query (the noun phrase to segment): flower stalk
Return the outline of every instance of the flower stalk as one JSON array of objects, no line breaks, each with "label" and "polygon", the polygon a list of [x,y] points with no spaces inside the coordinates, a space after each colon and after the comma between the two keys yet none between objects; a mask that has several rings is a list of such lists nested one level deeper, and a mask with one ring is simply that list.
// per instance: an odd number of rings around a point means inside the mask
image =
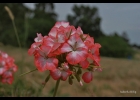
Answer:
[{"label": "flower stalk", "polygon": [[60,81],[60,80],[61,79],[57,80],[55,87],[55,88],[54,92],[53,97],[55,97],[57,92]]},{"label": "flower stalk", "polygon": [[[88,34],[84,34],[81,28],[79,26],[77,29],[73,26],[69,25],[69,22],[65,22],[61,21],[62,22],[57,22],[47,35],[49,36],[42,36],[42,34],[41,33],[37,33],[37,37],[34,39],[34,43],[33,43],[28,51],[29,56],[33,55],[34,57],[35,66],[39,72],[49,71],[49,75],[43,83],[44,87],[47,81],[48,83],[49,78],[52,77],[55,81],[56,79],[56,84],[54,90],[53,97],[55,97],[60,83],[60,80],[65,81],[69,78],[69,84],[72,85],[73,83],[73,79],[75,79],[79,82],[82,87],[83,85],[82,80],[82,78],[85,83],[90,83],[93,79],[93,71],[102,71],[102,70],[99,63],[100,59],[99,52],[99,48],[102,46],[98,43],[94,43],[94,38],[89,36]],[[86,70],[86,72],[82,73],[82,70]]]}]

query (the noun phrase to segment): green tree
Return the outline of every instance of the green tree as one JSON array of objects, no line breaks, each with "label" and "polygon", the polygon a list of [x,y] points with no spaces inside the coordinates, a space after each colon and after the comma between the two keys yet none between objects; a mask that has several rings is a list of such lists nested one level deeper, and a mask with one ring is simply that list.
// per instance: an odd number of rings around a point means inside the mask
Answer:
[{"label": "green tree", "polygon": [[6,6],[8,6],[12,12],[14,16],[16,27],[17,25],[17,30],[21,41],[23,40],[24,32],[24,20],[25,14],[26,12],[30,12],[32,11],[25,6],[24,5],[23,3],[1,3],[0,6],[0,12],[1,10],[0,17],[0,42],[1,42],[6,45],[7,44],[15,46],[18,46],[18,44],[16,40],[16,37],[14,32],[15,32],[13,27],[12,22],[8,14],[4,8]]},{"label": "green tree", "polygon": [[100,43],[102,47],[101,46],[100,52],[101,56],[114,57],[121,58],[125,58],[129,56],[133,56],[133,52],[134,53],[130,45],[120,36],[115,32],[115,33],[108,36],[102,37],[101,37],[96,41]]},{"label": "green tree", "polygon": [[41,33],[44,37],[44,35],[48,35],[49,32],[55,23],[56,21],[57,15],[54,11],[54,4],[52,3],[36,3],[35,6],[35,8],[33,12],[34,12],[33,15],[34,15],[31,19],[30,17],[28,24],[29,22],[29,29],[28,42],[27,46],[29,47],[34,41],[34,38],[37,36],[36,33]]},{"label": "green tree", "polygon": [[122,33],[122,37],[128,44],[129,42],[129,41],[127,33],[125,31]]},{"label": "green tree", "polygon": [[74,13],[74,15],[69,15],[67,16],[67,20],[73,25],[77,27],[80,26],[82,29],[84,33],[88,33],[96,39],[102,36],[104,36],[104,35],[101,30],[100,26],[101,20],[100,16],[99,18],[98,9],[96,7],[92,7],[81,5],[80,6],[74,5],[72,9]]}]

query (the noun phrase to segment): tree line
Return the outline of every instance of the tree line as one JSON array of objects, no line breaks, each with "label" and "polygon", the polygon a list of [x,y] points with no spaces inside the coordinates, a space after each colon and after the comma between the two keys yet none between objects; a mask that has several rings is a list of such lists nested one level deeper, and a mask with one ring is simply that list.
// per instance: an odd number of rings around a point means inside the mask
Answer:
[{"label": "tree line", "polygon": [[[21,43],[22,47],[27,48],[29,48],[32,43],[34,42],[34,38],[36,37],[36,33],[42,33],[43,36],[48,34],[48,33],[53,26],[57,20],[57,18],[58,14],[54,12],[55,7],[53,3],[35,3],[35,8],[36,9],[32,10],[28,8],[22,3],[1,3],[0,6],[0,12],[1,10],[0,17],[0,42],[1,42],[5,45],[9,45],[16,46],[17,48],[18,45],[11,20],[8,15],[4,7],[7,6],[10,8],[15,18],[15,22],[19,36]],[[101,56],[118,57],[122,57],[133,56],[134,52],[133,53],[132,47],[129,43],[129,40],[126,32],[123,32],[121,36],[116,32],[113,33],[109,35],[107,35],[102,31],[101,27],[101,23],[102,19],[99,15],[98,8],[93,6],[94,7],[91,7],[83,5],[75,5],[72,7],[73,15],[67,15],[66,21],[69,21],[71,25],[73,25],[76,27],[80,26],[82,29],[84,33],[88,34],[93,37],[94,37],[94,40],[102,45],[100,52]]]}]

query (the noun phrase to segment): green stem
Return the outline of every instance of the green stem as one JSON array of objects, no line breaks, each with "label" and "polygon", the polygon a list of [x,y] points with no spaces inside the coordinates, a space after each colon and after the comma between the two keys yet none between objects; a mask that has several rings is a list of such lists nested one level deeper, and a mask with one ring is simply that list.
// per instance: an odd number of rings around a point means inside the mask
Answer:
[{"label": "green stem", "polygon": [[56,95],[57,90],[60,82],[60,78],[59,80],[57,80],[54,92],[53,97],[57,96]]},{"label": "green stem", "polygon": [[32,70],[28,72],[22,74],[19,76],[22,76],[26,74],[30,73],[37,70],[38,69],[33,69],[35,70]]},{"label": "green stem", "polygon": [[[22,49],[21,44],[19,38],[16,26],[14,20],[12,20],[13,28],[14,26],[15,33],[19,47],[22,51]],[[21,60],[23,65],[24,57],[22,52],[22,58],[21,56],[22,59]]]},{"label": "green stem", "polygon": [[21,46],[19,38],[15,24],[14,20],[12,20],[12,22],[15,32],[18,43],[18,44],[21,49]]}]

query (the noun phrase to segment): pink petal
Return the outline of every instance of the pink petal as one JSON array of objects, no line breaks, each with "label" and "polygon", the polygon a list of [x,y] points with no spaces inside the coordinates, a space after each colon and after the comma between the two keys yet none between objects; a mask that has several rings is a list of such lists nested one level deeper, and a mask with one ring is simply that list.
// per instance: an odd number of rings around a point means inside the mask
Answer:
[{"label": "pink petal", "polygon": [[28,50],[28,54],[31,55],[35,53],[35,50],[38,50],[38,48],[40,44],[41,43],[34,43],[30,46],[32,47]]},{"label": "pink petal", "polygon": [[56,22],[54,26],[55,27],[59,28],[61,26],[61,22]]},{"label": "pink petal", "polygon": [[54,69],[56,70],[50,71],[50,74],[54,80],[58,80],[61,76],[61,71],[58,69]]},{"label": "pink petal", "polygon": [[71,35],[70,39],[68,40],[68,44],[72,46],[73,47],[74,47],[76,42],[77,42],[78,36],[76,34],[72,34],[74,35]]},{"label": "pink petal", "polygon": [[66,80],[69,75],[70,74],[65,71],[62,71],[61,79],[64,81]]},{"label": "pink petal", "polygon": [[66,38],[65,34],[61,32],[58,32],[57,39],[58,42],[60,43],[64,43],[65,42],[65,38]]},{"label": "pink petal", "polygon": [[34,48],[30,48],[28,51],[28,54],[31,56],[35,51],[35,49]]},{"label": "pink petal", "polygon": [[8,58],[8,54],[4,53],[1,55],[5,58]]},{"label": "pink petal", "polygon": [[77,40],[76,48],[83,48],[87,49],[86,45],[84,43],[81,39],[80,36]]},{"label": "pink petal", "polygon": [[82,61],[79,63],[83,69],[84,69],[88,68],[89,64],[90,63],[86,60],[84,61]]},{"label": "pink petal", "polygon": [[46,63],[47,67],[45,67],[49,70],[53,70],[56,69],[56,68],[58,64],[58,59],[54,58],[48,58]]},{"label": "pink petal", "polygon": [[18,68],[14,63],[12,67],[13,72],[15,72],[19,69]]},{"label": "pink petal", "polygon": [[100,65],[99,61],[95,60],[94,63],[95,66],[100,66]]},{"label": "pink petal", "polygon": [[57,34],[57,28],[53,27],[49,33],[48,35],[53,38],[56,38]]},{"label": "pink petal", "polygon": [[64,27],[68,27],[69,26],[69,22],[67,22],[61,21],[61,25]]},{"label": "pink petal", "polygon": [[5,83],[12,84],[12,83],[14,79],[13,77],[5,77],[7,78],[3,77],[2,76],[2,81],[1,79],[2,83]]},{"label": "pink petal", "polygon": [[93,44],[98,48],[101,48],[101,45],[98,43]]},{"label": "pink petal", "polygon": [[83,32],[81,28],[82,27],[78,27],[76,33],[80,34],[79,35],[83,34]]},{"label": "pink petal", "polygon": [[40,57],[36,57],[35,60],[35,65],[36,65],[38,70],[42,72],[46,70],[47,70],[46,65],[46,61],[47,59],[43,57],[39,56]]},{"label": "pink petal", "polygon": [[73,65],[74,65],[80,62],[81,60],[81,56],[80,56],[78,51],[73,51],[69,53],[66,57],[66,58],[68,62],[69,63]]},{"label": "pink petal", "polygon": [[43,37],[41,33],[38,34],[37,32],[37,37],[33,40],[36,42],[43,42]]},{"label": "pink petal", "polygon": [[54,51],[50,53],[49,53],[48,57],[56,57],[56,56],[61,54],[60,48],[59,48]]},{"label": "pink petal", "polygon": [[65,71],[69,70],[69,68],[68,63],[63,62],[65,63],[63,63],[63,68]]},{"label": "pink petal", "polygon": [[63,53],[72,51],[72,48],[69,44],[65,43],[64,44],[61,49],[62,54]]},{"label": "pink petal", "polygon": [[64,30],[64,34],[65,33],[67,39],[72,35],[77,32],[76,31],[76,30],[74,26],[68,26],[70,27],[66,27]]},{"label": "pink petal", "polygon": [[55,44],[54,42],[54,44],[51,51],[52,52],[59,48],[59,47],[61,44],[56,42]]},{"label": "pink petal", "polygon": [[13,76],[12,73],[13,75],[12,71],[7,71],[3,73],[3,77],[6,77],[4,78],[8,77],[12,77]]},{"label": "pink petal", "polygon": [[60,45],[60,43],[56,42],[55,41],[56,38],[53,39],[49,37],[45,37],[44,40],[44,41],[42,45],[48,46],[52,47],[51,52],[52,52],[57,49]]},{"label": "pink petal", "polygon": [[1,63],[0,61],[1,65],[1,66],[5,66],[6,63],[7,62],[2,59]]},{"label": "pink petal", "polygon": [[6,70],[4,67],[0,67],[0,75],[2,75]]},{"label": "pink petal", "polygon": [[42,72],[46,70],[54,70],[56,67],[58,63],[58,60],[55,58],[49,58],[47,59],[43,57],[39,56],[40,57],[36,57],[35,60],[35,65],[36,65],[38,70]]},{"label": "pink petal", "polygon": [[54,40],[52,38],[48,37],[44,37],[43,44],[41,45],[45,45],[48,46],[53,47],[54,43]]},{"label": "pink petal", "polygon": [[52,47],[43,45],[39,48],[42,50],[38,51],[42,54],[43,52],[46,56],[50,53],[51,49],[51,48]]},{"label": "pink petal", "polygon": [[68,45],[69,44],[74,48],[82,48],[80,47],[85,48],[87,49],[86,45],[84,43],[80,37],[76,34],[73,34],[68,41]]},{"label": "pink petal", "polygon": [[77,51],[79,55],[81,58],[80,57],[81,61],[84,61],[88,56],[88,54],[87,49],[83,48],[79,48],[78,50],[77,48]]}]

